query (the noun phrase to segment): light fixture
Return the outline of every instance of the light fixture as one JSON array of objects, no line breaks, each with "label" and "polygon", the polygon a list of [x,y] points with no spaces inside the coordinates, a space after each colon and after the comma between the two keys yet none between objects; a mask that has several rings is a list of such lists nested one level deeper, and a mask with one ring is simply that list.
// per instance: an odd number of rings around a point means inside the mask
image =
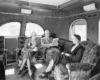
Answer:
[{"label": "light fixture", "polygon": [[90,11],[97,10],[95,4],[96,3],[93,3],[83,6],[84,11]]},{"label": "light fixture", "polygon": [[21,13],[27,14],[31,14],[32,12],[32,10],[26,9],[21,9]]}]

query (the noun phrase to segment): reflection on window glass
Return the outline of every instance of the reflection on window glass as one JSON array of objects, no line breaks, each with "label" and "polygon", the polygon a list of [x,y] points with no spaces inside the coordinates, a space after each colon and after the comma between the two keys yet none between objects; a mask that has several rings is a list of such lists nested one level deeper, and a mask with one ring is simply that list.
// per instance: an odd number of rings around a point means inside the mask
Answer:
[{"label": "reflection on window glass", "polygon": [[32,32],[36,32],[38,36],[39,35],[40,36],[44,34],[44,30],[43,29],[40,25],[33,23],[29,22],[31,23],[27,23],[26,28],[26,29],[25,35],[28,37],[30,37],[30,35]]},{"label": "reflection on window glass", "polygon": [[18,36],[20,32],[20,28],[21,24],[18,22],[9,22],[11,23],[7,23],[1,26],[0,29],[0,36],[11,37],[17,36],[16,37]]},{"label": "reflection on window glass", "polygon": [[74,25],[73,28],[74,26],[74,30],[75,34],[77,34],[81,36],[81,41],[86,41],[87,37],[86,34],[87,36],[87,32],[86,25]]}]

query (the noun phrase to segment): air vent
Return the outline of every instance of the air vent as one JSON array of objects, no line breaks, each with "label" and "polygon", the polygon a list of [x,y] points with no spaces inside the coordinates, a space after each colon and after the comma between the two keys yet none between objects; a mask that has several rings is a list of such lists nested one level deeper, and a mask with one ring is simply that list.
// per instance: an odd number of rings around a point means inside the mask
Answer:
[{"label": "air vent", "polygon": [[91,15],[86,16],[89,18],[93,16]]},{"label": "air vent", "polygon": [[94,17],[98,17],[98,14],[93,14],[92,16]]},{"label": "air vent", "polygon": [[87,19],[88,18],[98,17],[98,14],[96,12],[95,14],[91,14],[87,15]]}]

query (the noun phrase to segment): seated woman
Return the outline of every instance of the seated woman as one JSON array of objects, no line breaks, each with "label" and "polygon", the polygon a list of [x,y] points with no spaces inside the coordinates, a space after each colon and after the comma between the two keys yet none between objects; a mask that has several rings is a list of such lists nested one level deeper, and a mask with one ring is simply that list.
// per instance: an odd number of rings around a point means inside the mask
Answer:
[{"label": "seated woman", "polygon": [[23,50],[22,49],[22,53],[23,59],[22,64],[19,70],[18,74],[21,74],[23,68],[26,62],[27,62],[27,65],[30,78],[32,79],[32,74],[30,66],[31,52],[34,51],[38,51],[37,44],[37,39],[36,41],[37,37],[36,39],[37,34],[34,32],[32,32],[31,35],[31,37],[27,39],[26,39]]},{"label": "seated woman", "polygon": [[52,70],[53,68],[54,70],[54,76],[56,80],[66,80],[65,76],[64,78],[65,75],[63,74],[66,74],[68,72],[66,66],[67,63],[76,62],[80,62],[81,59],[85,49],[84,48],[84,47],[79,44],[81,39],[81,37],[80,36],[75,34],[75,36],[74,34],[72,41],[73,39],[73,45],[71,49],[70,54],[65,52],[60,53],[62,52],[57,48],[52,48],[48,50],[48,54],[52,55],[51,56],[51,59],[49,64],[47,68],[42,74],[43,75],[38,76],[41,78],[46,78],[48,75]]}]

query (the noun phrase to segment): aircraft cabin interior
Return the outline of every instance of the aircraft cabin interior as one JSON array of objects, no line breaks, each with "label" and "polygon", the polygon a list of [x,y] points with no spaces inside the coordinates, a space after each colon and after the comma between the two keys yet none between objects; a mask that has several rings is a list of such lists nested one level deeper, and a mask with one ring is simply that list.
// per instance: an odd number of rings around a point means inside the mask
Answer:
[{"label": "aircraft cabin interior", "polygon": [[100,0],[0,0],[0,80],[100,80]]}]

